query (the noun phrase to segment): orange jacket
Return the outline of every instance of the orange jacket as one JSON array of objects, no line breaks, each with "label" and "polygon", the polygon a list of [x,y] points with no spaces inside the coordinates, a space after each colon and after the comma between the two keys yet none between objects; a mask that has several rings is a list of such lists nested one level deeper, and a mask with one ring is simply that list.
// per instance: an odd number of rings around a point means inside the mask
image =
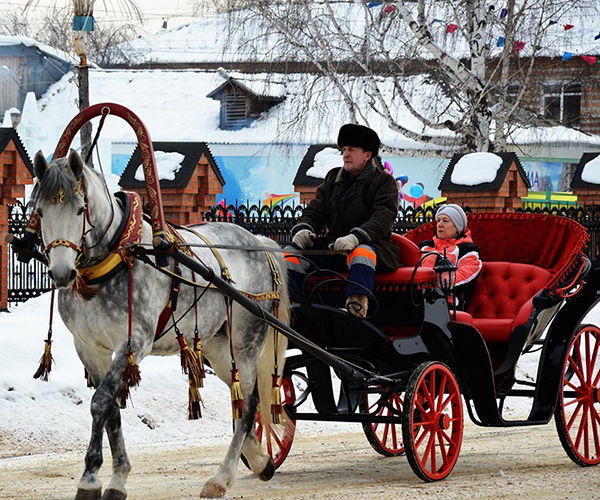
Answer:
[{"label": "orange jacket", "polygon": [[[421,242],[420,246],[423,253],[430,251],[437,251],[443,255],[445,249],[447,257],[458,267],[456,275],[456,287],[473,283],[482,269],[482,263],[479,256],[479,248],[472,242],[470,230],[468,229],[458,239],[451,239],[441,240],[434,236],[433,240],[428,240]],[[430,255],[424,259],[421,266],[434,268],[437,259],[437,255]]]}]

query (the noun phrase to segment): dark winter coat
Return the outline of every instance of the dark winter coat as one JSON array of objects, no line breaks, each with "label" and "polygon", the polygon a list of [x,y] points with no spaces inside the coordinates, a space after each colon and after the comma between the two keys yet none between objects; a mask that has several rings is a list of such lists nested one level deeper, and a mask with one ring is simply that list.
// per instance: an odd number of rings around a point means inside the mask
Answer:
[{"label": "dark winter coat", "polygon": [[328,231],[326,237],[332,240],[352,233],[358,238],[359,243],[374,246],[377,256],[377,269],[384,271],[395,270],[399,264],[399,249],[391,240],[392,228],[397,216],[399,202],[397,184],[392,176],[378,169],[369,161],[363,171],[352,184],[348,173],[342,167],[330,170],[323,183],[318,188],[315,197],[305,209],[297,224],[292,230],[292,236],[302,229],[309,229],[318,234],[325,225]]}]

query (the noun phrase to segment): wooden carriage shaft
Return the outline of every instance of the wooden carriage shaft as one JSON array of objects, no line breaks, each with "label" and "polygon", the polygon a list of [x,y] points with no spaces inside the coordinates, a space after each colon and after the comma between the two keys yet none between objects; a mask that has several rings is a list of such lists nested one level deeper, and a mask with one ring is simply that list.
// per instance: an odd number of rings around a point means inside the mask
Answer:
[{"label": "wooden carriage shaft", "polygon": [[259,305],[254,301],[245,296],[232,286],[216,275],[213,270],[203,265],[167,243],[163,241],[164,245],[158,248],[167,251],[169,255],[185,266],[197,273],[204,279],[214,285],[218,289],[258,318],[262,318],[284,335],[298,344],[309,353],[350,379],[363,386],[378,382],[388,384],[393,381],[385,378],[373,380],[342,360],[330,354],[295,331]]}]

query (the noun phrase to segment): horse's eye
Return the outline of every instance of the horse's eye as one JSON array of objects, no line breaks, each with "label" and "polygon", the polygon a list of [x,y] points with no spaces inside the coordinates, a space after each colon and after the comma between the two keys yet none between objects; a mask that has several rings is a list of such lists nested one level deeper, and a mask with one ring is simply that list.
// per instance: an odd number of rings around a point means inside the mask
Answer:
[{"label": "horse's eye", "polygon": [[84,213],[85,209],[84,207],[80,207],[77,212],[77,215],[80,215]]},{"label": "horse's eye", "polygon": [[43,216],[43,213],[41,209],[38,208],[37,211],[40,218],[44,217]]}]

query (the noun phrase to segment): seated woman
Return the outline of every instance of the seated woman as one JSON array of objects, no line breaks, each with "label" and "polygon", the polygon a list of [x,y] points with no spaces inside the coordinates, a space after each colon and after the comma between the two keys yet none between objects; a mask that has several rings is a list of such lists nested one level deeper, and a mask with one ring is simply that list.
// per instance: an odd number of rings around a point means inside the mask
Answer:
[{"label": "seated woman", "polygon": [[[455,204],[448,204],[440,207],[436,213],[436,236],[431,240],[422,241],[419,245],[423,253],[430,251],[435,251],[443,255],[445,250],[447,256],[458,268],[456,275],[455,296],[457,300],[457,309],[466,310],[473,285],[482,268],[482,263],[479,256],[479,249],[472,241],[470,232],[467,228],[467,219],[465,213],[461,207]],[[423,259],[422,266],[427,267],[434,267],[438,258],[436,255],[431,255]]]}]

